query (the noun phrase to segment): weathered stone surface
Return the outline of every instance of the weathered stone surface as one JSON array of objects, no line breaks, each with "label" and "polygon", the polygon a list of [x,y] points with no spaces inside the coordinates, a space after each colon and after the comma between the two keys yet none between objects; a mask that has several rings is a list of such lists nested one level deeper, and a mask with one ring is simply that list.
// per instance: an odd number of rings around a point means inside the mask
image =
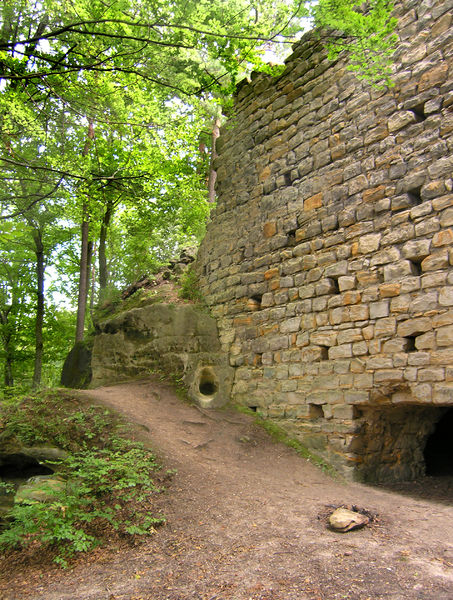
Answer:
[{"label": "weathered stone surface", "polygon": [[439,304],[442,306],[452,306],[453,304],[453,287],[445,287],[440,290],[439,295]]},{"label": "weathered stone surface", "polygon": [[77,342],[71,350],[66,358],[64,363],[60,382],[63,386],[77,389],[86,388],[90,384],[92,376],[91,364],[92,346],[92,342]]},{"label": "weathered stone surface", "polygon": [[30,478],[26,483],[19,486],[15,495],[14,502],[18,504],[32,501],[45,503],[54,501],[59,493],[63,492],[67,484],[66,481],[58,477],[47,475],[49,476],[38,476]]},{"label": "weathered stone surface", "polygon": [[359,251],[364,254],[374,252],[378,250],[381,238],[382,237],[380,233],[375,234],[369,234],[364,236],[360,238],[359,243]]},{"label": "weathered stone surface", "polygon": [[[451,50],[446,45],[443,1],[399,4],[400,14],[411,11],[413,32],[404,31],[404,41],[395,58],[394,89],[380,92],[345,75],[342,61],[319,72],[314,69],[301,71],[297,53],[288,59],[284,73],[275,85],[269,78],[265,91],[252,81],[246,95],[236,98],[235,119],[222,133],[217,207],[198,255],[197,268],[208,304],[232,324],[219,320],[219,328],[234,333],[224,345],[232,364],[248,373],[250,385],[232,400],[264,407],[264,416],[285,420],[283,424],[338,467],[360,479],[391,480],[416,477],[423,473],[423,446],[436,418],[431,403],[450,402],[445,382],[453,351],[448,313],[453,305],[453,252],[451,248],[453,221],[452,103]],[[320,58],[310,39],[301,42],[307,57]],[[260,285],[256,310],[250,310],[251,285]],[[239,272],[250,283],[238,285],[230,277]],[[301,91],[297,96],[279,91],[286,88]],[[256,115],[266,115],[266,128],[262,127]],[[313,89],[325,90],[326,98],[312,94]],[[376,403],[376,412],[361,410]],[[414,26],[424,27],[422,36]],[[224,256],[234,257],[227,265]],[[277,370],[283,364],[288,371]]]},{"label": "weathered stone surface", "polygon": [[98,324],[99,333],[95,336],[91,364],[93,375],[91,386],[95,387],[120,381],[133,377],[148,375],[157,369],[182,377],[192,398],[204,406],[219,406],[229,401],[233,376],[233,371],[229,364],[228,357],[221,348],[216,321],[208,314],[191,305],[162,304],[158,303],[124,312]]},{"label": "weathered stone surface", "polygon": [[15,436],[2,435],[0,438],[0,466],[4,466],[9,465],[20,470],[29,465],[34,465],[46,467],[52,471],[58,470],[58,462],[66,459],[68,455],[66,451],[54,446],[24,446]]},{"label": "weathered stone surface", "polygon": [[426,257],[421,264],[422,271],[438,270],[449,266],[448,251],[446,250],[440,250]]},{"label": "weathered stone surface", "polygon": [[388,125],[389,132],[392,133],[416,121],[416,116],[413,111],[401,111],[396,113],[389,118]]}]

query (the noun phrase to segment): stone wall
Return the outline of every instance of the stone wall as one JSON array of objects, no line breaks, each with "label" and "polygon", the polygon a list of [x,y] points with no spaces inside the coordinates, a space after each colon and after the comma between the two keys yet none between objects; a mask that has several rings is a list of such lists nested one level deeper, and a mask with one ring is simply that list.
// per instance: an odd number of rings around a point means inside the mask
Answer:
[{"label": "stone wall", "polygon": [[218,204],[199,253],[197,268],[204,294],[218,323],[222,345],[235,369],[232,399],[274,419],[351,478],[391,480],[415,477],[424,472],[423,447],[436,422],[453,402],[453,77],[453,0],[410,0],[398,8],[400,40],[392,88],[380,90],[358,81],[341,62],[330,64],[320,43],[310,33],[304,37],[288,60],[283,75],[275,79],[259,73],[237,90],[235,113],[220,134],[216,164]]}]

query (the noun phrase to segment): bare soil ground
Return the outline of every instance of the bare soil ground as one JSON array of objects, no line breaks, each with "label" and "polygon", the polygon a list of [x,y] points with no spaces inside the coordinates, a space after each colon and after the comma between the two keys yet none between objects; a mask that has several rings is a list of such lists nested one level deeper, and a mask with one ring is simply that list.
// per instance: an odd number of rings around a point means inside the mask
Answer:
[{"label": "bare soil ground", "polygon": [[[79,560],[67,571],[32,562],[0,563],[0,599],[5,600],[335,600],[453,600],[453,533],[452,480],[427,480],[401,490],[419,492],[424,498],[412,497],[393,491],[335,480],[283,445],[274,443],[264,431],[254,424],[252,418],[232,410],[202,411],[181,401],[169,386],[157,381],[142,381],[82,392],[83,396],[116,409],[143,427],[143,437],[149,437],[166,467],[178,470],[167,491],[159,496],[160,507],[168,522],[145,542],[136,546],[118,545],[99,550]],[[326,515],[335,507],[343,504],[356,505],[378,516],[368,527],[344,534],[333,532],[326,527]]]}]

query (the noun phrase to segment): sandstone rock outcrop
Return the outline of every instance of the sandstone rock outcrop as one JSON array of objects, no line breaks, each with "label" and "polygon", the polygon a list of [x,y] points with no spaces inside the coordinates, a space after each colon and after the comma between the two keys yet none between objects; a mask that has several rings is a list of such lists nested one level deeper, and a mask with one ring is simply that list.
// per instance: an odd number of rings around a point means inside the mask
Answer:
[{"label": "sandstone rock outcrop", "polygon": [[228,363],[228,357],[221,349],[215,320],[205,311],[199,309],[192,305],[156,303],[120,313],[99,323],[99,331],[94,340],[91,365],[93,374],[91,387],[119,382],[132,377],[147,376],[157,369],[173,375],[181,379],[188,389],[190,397],[202,406],[211,407],[220,406],[229,400],[232,381],[233,370]]}]

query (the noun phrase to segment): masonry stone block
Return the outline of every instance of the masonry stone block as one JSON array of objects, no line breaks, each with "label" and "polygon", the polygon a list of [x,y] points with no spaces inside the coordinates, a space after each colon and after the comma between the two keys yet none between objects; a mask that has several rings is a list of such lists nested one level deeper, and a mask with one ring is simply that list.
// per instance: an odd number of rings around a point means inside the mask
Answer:
[{"label": "masonry stone block", "polygon": [[384,269],[384,281],[391,281],[396,279],[400,279],[404,277],[415,273],[416,271],[414,265],[411,261],[406,260],[402,260],[385,266]]},{"label": "masonry stone block", "polygon": [[453,341],[453,325],[449,325],[447,326],[441,327],[437,330],[436,339],[438,346],[451,346]]},{"label": "masonry stone block", "polygon": [[388,248],[375,253],[371,258],[370,263],[371,267],[378,265],[382,265],[395,262],[399,260],[400,256],[400,249],[391,247],[393,248]]},{"label": "masonry stone block", "polygon": [[342,345],[329,348],[328,355],[329,359],[346,358],[352,356],[352,344],[342,344]]},{"label": "masonry stone block", "polygon": [[421,283],[423,289],[435,287],[435,288],[439,288],[443,286],[447,281],[448,275],[443,271],[439,273],[425,273],[422,278]]},{"label": "masonry stone block", "polygon": [[435,332],[429,330],[429,332],[416,336],[414,342],[415,348],[418,350],[430,350],[435,347],[436,337]]},{"label": "masonry stone block", "polygon": [[348,307],[349,311],[349,316],[351,321],[366,321],[369,317],[369,307],[366,305],[353,305]]},{"label": "masonry stone block", "polygon": [[360,238],[359,243],[359,253],[366,254],[377,251],[379,247],[382,235],[379,233],[375,234],[369,234],[364,236]]},{"label": "masonry stone block", "polygon": [[416,122],[416,116],[413,111],[400,111],[390,116],[388,123],[388,129],[390,133],[396,132],[396,131],[405,127],[410,124]]},{"label": "masonry stone block", "polygon": [[432,329],[432,322],[430,318],[426,317],[416,318],[407,320],[399,324],[397,329],[398,335],[402,337],[418,335],[421,333],[428,331]]},{"label": "masonry stone block", "polygon": [[427,256],[421,263],[421,267],[423,271],[438,270],[449,266],[448,249],[443,249],[437,251],[434,253]]},{"label": "masonry stone block", "polygon": [[439,304],[442,306],[453,306],[453,286],[449,286],[451,287],[446,287],[442,288],[439,292]]},{"label": "masonry stone block", "polygon": [[335,331],[319,331],[310,335],[310,343],[314,345],[330,347],[335,345],[339,334]]},{"label": "masonry stone block", "polygon": [[437,404],[446,405],[453,405],[453,383],[436,384],[433,385],[432,398],[433,403]]},{"label": "masonry stone block", "polygon": [[370,303],[369,307],[370,311],[370,318],[373,319],[381,318],[389,316],[389,300],[374,302]]},{"label": "masonry stone block", "polygon": [[414,260],[421,261],[429,255],[430,251],[431,239],[423,239],[421,240],[411,240],[405,243],[402,248],[402,253],[403,257],[410,260]]}]

